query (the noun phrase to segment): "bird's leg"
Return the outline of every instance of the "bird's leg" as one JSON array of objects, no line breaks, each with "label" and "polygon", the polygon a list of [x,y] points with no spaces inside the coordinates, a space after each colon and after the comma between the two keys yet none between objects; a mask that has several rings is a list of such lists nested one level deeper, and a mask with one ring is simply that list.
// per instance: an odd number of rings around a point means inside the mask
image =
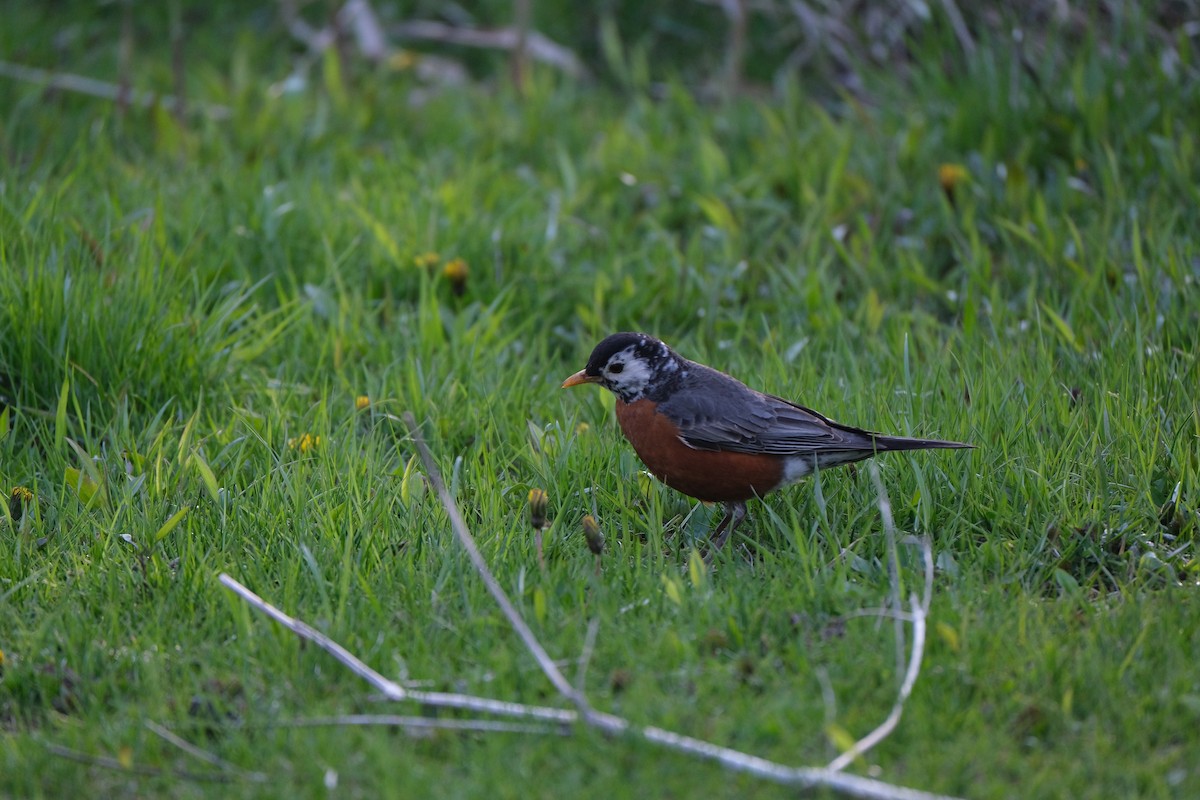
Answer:
[{"label": "bird's leg", "polygon": [[710,555],[721,549],[735,528],[745,518],[747,511],[746,502],[736,501],[726,502],[726,516],[710,536]]}]

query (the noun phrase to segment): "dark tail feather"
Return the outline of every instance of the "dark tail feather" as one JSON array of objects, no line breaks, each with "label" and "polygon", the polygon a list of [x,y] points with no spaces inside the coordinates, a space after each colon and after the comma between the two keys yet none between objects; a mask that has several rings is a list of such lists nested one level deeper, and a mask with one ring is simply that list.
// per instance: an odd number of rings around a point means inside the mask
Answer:
[{"label": "dark tail feather", "polygon": [[974,449],[974,445],[960,442],[940,440],[875,435],[871,438],[877,452],[931,449]]}]

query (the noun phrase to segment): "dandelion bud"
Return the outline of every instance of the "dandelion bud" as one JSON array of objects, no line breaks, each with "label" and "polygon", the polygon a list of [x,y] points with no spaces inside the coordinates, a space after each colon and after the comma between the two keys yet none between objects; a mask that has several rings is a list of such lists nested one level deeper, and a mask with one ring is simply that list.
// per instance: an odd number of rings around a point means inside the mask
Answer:
[{"label": "dandelion bud", "polygon": [[443,269],[443,275],[450,282],[452,290],[455,296],[461,296],[465,293],[467,280],[469,272],[467,263],[464,259],[456,258],[447,262]]},{"label": "dandelion bud", "polygon": [[546,492],[539,488],[535,488],[530,490],[528,497],[528,502],[531,524],[535,530],[541,530],[547,525],[546,512],[548,501],[548,496]]},{"label": "dandelion bud", "polygon": [[938,169],[938,178],[941,188],[952,205],[955,203],[957,186],[969,179],[969,173],[965,167],[959,164],[949,163],[942,163]]},{"label": "dandelion bud", "polygon": [[587,545],[593,554],[598,556],[603,553],[605,545],[605,537],[596,519],[591,515],[585,515],[582,520],[582,526]]}]

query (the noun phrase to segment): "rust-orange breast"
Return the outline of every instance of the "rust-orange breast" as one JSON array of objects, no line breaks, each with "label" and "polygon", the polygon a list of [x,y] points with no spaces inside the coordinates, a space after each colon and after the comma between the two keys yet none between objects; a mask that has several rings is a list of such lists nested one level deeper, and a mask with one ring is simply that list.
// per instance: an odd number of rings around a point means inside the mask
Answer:
[{"label": "rust-orange breast", "polygon": [[762,496],[779,486],[783,476],[783,459],[779,456],[693,449],[680,441],[678,427],[664,415],[657,412],[655,403],[645,399],[628,404],[617,398],[616,411],[620,427],[642,461],[653,474],[669,486],[687,495],[709,502],[741,501]]}]

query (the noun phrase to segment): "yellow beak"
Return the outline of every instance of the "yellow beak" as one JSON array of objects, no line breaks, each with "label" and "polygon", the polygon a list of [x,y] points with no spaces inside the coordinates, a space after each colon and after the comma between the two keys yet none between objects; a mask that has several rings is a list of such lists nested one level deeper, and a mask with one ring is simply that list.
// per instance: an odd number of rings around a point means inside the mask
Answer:
[{"label": "yellow beak", "polygon": [[567,388],[586,383],[595,383],[599,381],[599,376],[591,376],[587,375],[585,370],[581,370],[567,378],[562,384],[562,388]]}]

